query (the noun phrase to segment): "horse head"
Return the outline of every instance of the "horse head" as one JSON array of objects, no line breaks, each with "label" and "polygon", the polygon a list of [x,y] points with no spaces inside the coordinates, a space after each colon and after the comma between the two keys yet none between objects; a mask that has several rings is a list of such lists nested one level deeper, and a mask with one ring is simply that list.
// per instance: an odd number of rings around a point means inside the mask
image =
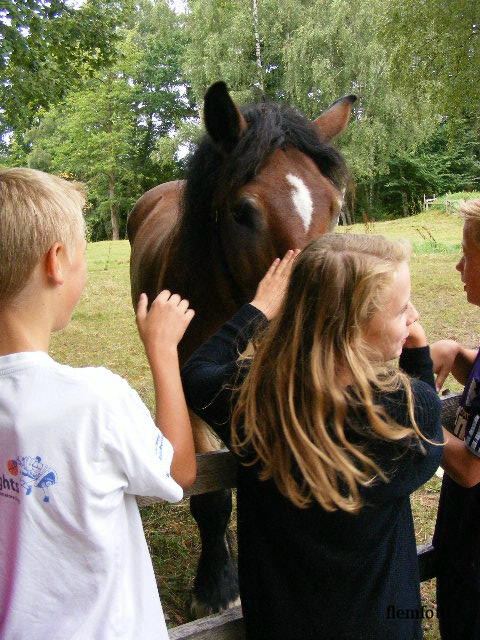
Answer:
[{"label": "horse head", "polygon": [[150,301],[163,287],[178,292],[189,299],[196,314],[180,346],[182,360],[244,303],[253,297],[257,284],[273,260],[291,248],[301,248],[312,239],[332,229],[337,222],[347,181],[347,171],[342,155],[329,144],[346,127],[355,97],[350,95],[338,100],[313,122],[289,106],[267,101],[240,108],[234,103],[223,82],[216,82],[206,93],[204,107],[205,134],[190,159],[186,180],[159,185],[142,196],[136,204],[128,220],[128,235],[132,245],[131,262],[132,299],[135,306],[141,291],[147,292]]},{"label": "horse head", "polygon": [[252,296],[260,278],[274,258],[281,256],[290,248],[302,247],[315,237],[332,229],[337,222],[347,182],[347,171],[342,155],[329,144],[347,125],[355,96],[350,95],[339,99],[312,123],[296,110],[283,104],[265,102],[239,109],[230,96],[224,83],[219,81],[209,88],[205,96],[204,119],[207,134],[200,143],[192,159],[185,189],[183,225],[186,233],[201,234],[208,240],[204,255],[218,256],[218,263],[210,266],[230,289],[230,294],[238,305]]}]

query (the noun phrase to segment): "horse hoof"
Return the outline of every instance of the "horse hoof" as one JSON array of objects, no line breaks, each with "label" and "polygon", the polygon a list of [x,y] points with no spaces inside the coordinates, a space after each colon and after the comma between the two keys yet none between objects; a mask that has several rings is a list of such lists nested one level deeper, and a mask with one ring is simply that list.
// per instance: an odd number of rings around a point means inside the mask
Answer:
[{"label": "horse hoof", "polygon": [[239,596],[223,605],[215,604],[217,605],[209,604],[199,600],[196,595],[192,592],[189,608],[191,619],[194,620],[208,616],[217,613],[219,613],[227,609],[241,605],[241,601]]}]

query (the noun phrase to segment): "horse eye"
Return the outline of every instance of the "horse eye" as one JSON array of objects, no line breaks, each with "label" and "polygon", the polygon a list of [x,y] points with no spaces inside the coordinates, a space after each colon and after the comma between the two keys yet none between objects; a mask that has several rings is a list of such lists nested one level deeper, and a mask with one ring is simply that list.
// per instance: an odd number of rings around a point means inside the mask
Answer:
[{"label": "horse eye", "polygon": [[236,223],[253,230],[257,229],[260,225],[259,212],[253,203],[248,200],[240,200],[232,206],[232,214]]}]

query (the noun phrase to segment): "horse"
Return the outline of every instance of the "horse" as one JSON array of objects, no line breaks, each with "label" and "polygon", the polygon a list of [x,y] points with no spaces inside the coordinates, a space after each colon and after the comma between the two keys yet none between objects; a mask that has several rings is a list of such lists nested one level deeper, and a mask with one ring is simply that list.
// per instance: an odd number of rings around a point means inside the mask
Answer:
[{"label": "horse", "polygon": [[[314,238],[333,229],[338,221],[348,177],[344,158],[330,143],[347,126],[355,96],[349,95],[340,98],[312,122],[295,109],[286,105],[267,101],[239,108],[232,99],[224,82],[217,82],[207,90],[204,100],[205,132],[189,162],[186,179],[162,184],[148,191],[138,200],[128,218],[127,231],[131,246],[131,293],[134,307],[143,291],[151,302],[160,290],[166,288],[189,300],[195,316],[179,346],[179,354],[182,362],[246,302],[252,300],[258,283],[274,259],[292,248],[301,248]],[[190,508],[199,528],[202,548],[193,589],[191,608],[193,616],[198,617],[223,610],[238,600],[238,581],[227,528],[232,506],[231,491],[222,491],[191,497]],[[196,447],[200,453],[217,449],[219,444],[207,427],[192,415]]]}]

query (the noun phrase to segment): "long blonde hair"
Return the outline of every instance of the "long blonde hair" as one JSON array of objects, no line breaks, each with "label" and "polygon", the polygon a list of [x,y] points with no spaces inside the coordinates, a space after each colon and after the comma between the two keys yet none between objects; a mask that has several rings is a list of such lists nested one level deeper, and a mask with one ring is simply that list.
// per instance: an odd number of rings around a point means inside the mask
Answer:
[{"label": "long blonde hair", "polygon": [[[240,388],[233,416],[232,439],[234,450],[240,454],[250,451],[249,464],[260,463],[260,479],[273,479],[279,491],[299,507],[306,507],[314,500],[327,510],[340,509],[355,513],[362,505],[359,487],[369,485],[378,478],[389,480],[369,454],[364,438],[395,441],[412,436],[417,440],[422,436],[413,416],[413,400],[408,377],[392,366],[377,361],[362,337],[363,331],[383,303],[395,272],[411,256],[409,247],[381,236],[342,234],[326,234],[307,246],[296,260],[282,308],[254,345],[254,355],[246,377]],[[404,390],[411,427],[397,424],[375,401],[375,393],[399,390]],[[339,385],[339,373],[349,372],[351,385]],[[351,412],[359,419],[359,426],[352,427]],[[351,437],[353,429],[360,430],[361,439]]]}]

